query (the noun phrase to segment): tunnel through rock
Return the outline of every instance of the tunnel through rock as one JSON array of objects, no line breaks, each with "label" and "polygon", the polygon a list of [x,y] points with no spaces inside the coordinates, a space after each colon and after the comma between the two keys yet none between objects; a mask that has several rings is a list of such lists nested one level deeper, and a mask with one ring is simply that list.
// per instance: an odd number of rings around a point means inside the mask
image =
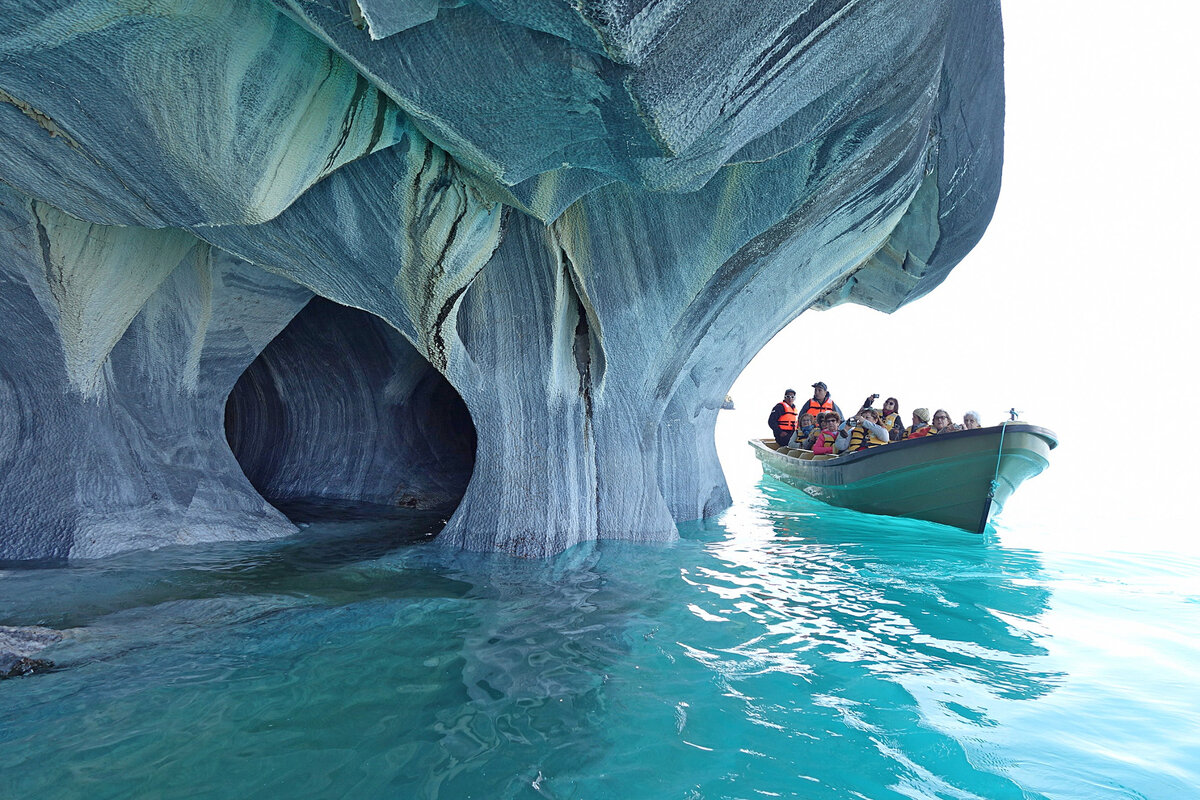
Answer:
[{"label": "tunnel through rock", "polygon": [[374,315],[317,297],[311,301],[243,374],[228,398],[225,413],[226,434],[231,448],[248,479],[264,498],[296,520],[330,515],[391,513],[406,508],[451,514],[463,496],[475,465],[476,432],[463,400],[439,372],[399,333]]}]

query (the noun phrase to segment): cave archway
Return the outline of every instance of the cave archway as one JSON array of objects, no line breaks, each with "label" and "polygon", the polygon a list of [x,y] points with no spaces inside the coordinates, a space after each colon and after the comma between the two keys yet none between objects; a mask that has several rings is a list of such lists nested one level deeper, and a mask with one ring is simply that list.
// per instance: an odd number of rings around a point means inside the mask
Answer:
[{"label": "cave archway", "polygon": [[477,434],[463,400],[445,378],[397,331],[373,315],[316,296],[240,377],[225,406],[225,429],[229,444],[250,483],[269,501],[295,521],[345,514],[363,515],[396,513],[403,508],[451,514],[463,496],[474,466]]}]

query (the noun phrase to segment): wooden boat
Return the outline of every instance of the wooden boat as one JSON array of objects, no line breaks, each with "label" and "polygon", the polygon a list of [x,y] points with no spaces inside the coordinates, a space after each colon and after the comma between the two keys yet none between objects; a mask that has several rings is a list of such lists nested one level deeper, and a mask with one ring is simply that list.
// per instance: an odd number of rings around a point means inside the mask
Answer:
[{"label": "wooden boat", "polygon": [[1039,474],[1048,464],[1048,452],[1058,445],[1054,432],[1026,423],[1009,422],[1002,425],[906,440],[836,457],[778,446],[774,439],[749,440],[766,473],[825,502],[867,513],[921,519],[981,534],[1022,481]]}]

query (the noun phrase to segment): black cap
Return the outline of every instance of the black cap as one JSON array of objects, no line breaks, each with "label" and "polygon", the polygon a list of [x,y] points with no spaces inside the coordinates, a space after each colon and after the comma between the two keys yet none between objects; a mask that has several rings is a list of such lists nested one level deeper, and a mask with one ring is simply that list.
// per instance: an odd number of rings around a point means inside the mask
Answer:
[{"label": "black cap", "polygon": [[791,394],[795,395],[796,393],[794,389],[785,389],[785,395],[787,394]]},{"label": "black cap", "polygon": [[823,382],[818,382],[811,385],[813,389],[819,388],[828,391],[827,385]]}]

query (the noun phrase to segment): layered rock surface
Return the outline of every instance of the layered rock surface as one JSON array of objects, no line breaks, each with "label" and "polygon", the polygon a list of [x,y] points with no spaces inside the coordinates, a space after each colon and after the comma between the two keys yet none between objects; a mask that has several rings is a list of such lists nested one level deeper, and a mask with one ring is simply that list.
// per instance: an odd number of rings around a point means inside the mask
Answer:
[{"label": "layered rock surface", "polygon": [[[11,23],[0,41],[0,153],[0,303],[4,303],[0,508],[0,559],[90,556],[167,542],[277,535],[292,529],[267,500],[318,499],[448,507],[461,498],[440,543],[540,556],[601,536],[657,541],[674,536],[674,522],[714,514],[730,502],[712,444],[716,412],[735,376],[768,339],[807,307],[853,301],[888,311],[933,289],[983,234],[999,189],[1003,111],[999,3],[804,2],[738,7],[712,2],[600,3],[404,0],[153,3],[147,8],[85,0],[2,4]],[[227,397],[253,361],[229,403],[229,448],[221,427]]]}]

